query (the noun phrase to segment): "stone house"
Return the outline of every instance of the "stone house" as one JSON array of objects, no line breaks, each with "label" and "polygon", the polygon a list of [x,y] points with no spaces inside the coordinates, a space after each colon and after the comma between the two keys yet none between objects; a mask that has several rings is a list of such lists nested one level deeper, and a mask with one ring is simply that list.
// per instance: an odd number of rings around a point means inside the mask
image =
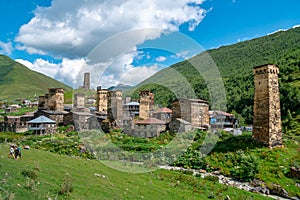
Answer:
[{"label": "stone house", "polygon": [[152,116],[157,119],[161,120],[167,123],[170,123],[172,119],[172,110],[168,108],[164,107],[165,108],[162,108],[154,112],[153,112]]},{"label": "stone house", "polygon": [[178,118],[174,120],[169,124],[169,126],[170,132],[175,133],[184,133],[188,132],[192,130],[192,126],[190,122],[184,120],[179,118]]},{"label": "stone house", "polygon": [[6,116],[4,117],[4,121],[0,123],[0,131],[7,132],[11,132],[22,133],[28,131],[27,122],[33,119],[34,117],[34,115],[28,114],[29,115],[15,116]]},{"label": "stone house", "polygon": [[193,128],[206,129],[209,127],[209,106],[207,101],[199,99],[189,99],[181,98],[172,103],[172,109],[173,113],[172,117],[174,120],[178,118],[180,118],[186,121],[191,123]]},{"label": "stone house", "polygon": [[210,123],[211,128],[234,128],[234,127],[236,120],[234,115],[226,112],[224,111],[219,111],[215,110],[213,111],[209,111]]},{"label": "stone house", "polygon": [[148,118],[144,120],[139,120],[135,122],[130,122],[132,123],[131,126],[126,127],[129,129],[125,129],[125,133],[138,137],[148,138],[157,137],[161,134],[159,133],[166,131],[166,129],[167,127],[165,122],[157,119],[155,118]]},{"label": "stone house", "polygon": [[55,133],[56,129],[56,121],[50,119],[42,115],[30,121],[28,121],[28,130],[34,131],[35,134],[41,134],[39,135],[47,134],[51,134]]},{"label": "stone house", "polygon": [[137,102],[129,102],[123,105],[123,121],[124,125],[127,125],[129,121],[130,121],[139,116],[139,108],[140,104]]}]

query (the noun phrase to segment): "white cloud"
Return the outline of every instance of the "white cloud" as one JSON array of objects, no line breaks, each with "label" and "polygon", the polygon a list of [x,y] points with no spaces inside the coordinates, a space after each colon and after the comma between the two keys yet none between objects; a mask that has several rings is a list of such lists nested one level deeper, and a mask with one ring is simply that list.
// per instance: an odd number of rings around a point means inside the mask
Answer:
[{"label": "white cloud", "polygon": [[39,72],[48,76],[54,78],[54,77],[59,69],[60,69],[60,65],[58,64],[51,63],[48,61],[41,59],[36,59],[32,64],[30,61],[21,59],[14,60],[22,64],[32,70]]},{"label": "white cloud", "polygon": [[286,31],[288,29],[279,29],[275,31],[267,34],[267,35],[271,35],[279,32]]},{"label": "white cloud", "polygon": [[120,83],[124,83],[130,85],[135,85],[146,79],[150,77],[159,71],[158,69],[158,65],[156,64],[152,65],[154,66],[143,66],[135,67],[131,65],[126,66],[125,69],[125,70],[127,73],[122,74],[120,78]]},{"label": "white cloud", "polygon": [[12,44],[12,42],[5,43],[1,41],[0,42],[0,52],[1,54],[5,54],[9,55],[11,54],[13,49]]},{"label": "white cloud", "polygon": [[190,54],[193,53],[187,50],[183,51],[180,51],[182,52],[176,53],[177,54],[170,56],[173,58],[179,59],[177,58],[182,59],[187,59],[193,56],[194,55],[196,54]]},{"label": "white cloud", "polygon": [[[38,7],[34,12],[35,16],[29,22],[20,28],[16,41],[23,45],[21,47],[31,53],[47,52],[58,57],[66,57],[73,58],[86,56],[91,49],[97,44],[111,36],[129,30],[145,28],[158,28],[164,31],[177,31],[180,25],[184,23],[189,23],[189,30],[193,30],[201,21],[204,18],[206,11],[199,6],[205,0],[179,0],[181,1],[166,0],[162,1],[158,0],[145,0],[141,3],[134,0],[116,0],[112,1],[102,0],[76,1],[71,2],[63,0],[53,0],[51,7]],[[140,42],[150,38],[154,39],[160,36],[161,32],[157,33],[152,33],[146,37],[142,38]],[[135,41],[134,45],[138,44]]]},{"label": "white cloud", "polygon": [[[38,59],[30,64],[20,60],[32,69],[46,74],[71,86],[75,87],[82,86],[83,72],[91,72],[92,87],[99,85],[107,87],[121,83],[133,85],[152,75],[158,71],[157,65],[145,66],[132,66],[133,58],[138,57],[137,45],[142,44],[147,40],[153,40],[159,38],[162,33],[178,32],[180,26],[185,23],[189,23],[189,30],[192,32],[205,16],[206,11],[200,7],[204,0],[181,0],[177,1],[169,0],[143,0],[143,2],[139,2],[135,0],[92,0],[78,1],[52,0],[51,7],[38,7],[34,12],[34,17],[26,24],[21,27],[15,40],[18,44],[17,49],[24,50],[31,54],[49,55],[57,58],[61,58],[62,62],[58,64],[51,63],[42,59]],[[160,57],[156,62],[163,62],[164,57]],[[146,55],[147,60],[151,58],[150,55]],[[100,43],[100,48],[94,48]],[[112,36],[114,36],[114,40],[109,40]]]},{"label": "white cloud", "polygon": [[82,84],[83,82],[83,76],[84,70],[89,70],[89,66],[86,63],[84,59],[76,59],[72,60],[68,59],[63,59],[61,63],[55,64],[57,63],[52,63],[46,60],[40,59],[36,59],[33,63],[29,61],[21,59],[14,60],[22,64],[32,70],[39,72],[64,83],[75,88]]},{"label": "white cloud", "polygon": [[291,28],[296,28],[300,27],[300,23],[299,25],[295,25]]},{"label": "white cloud", "polygon": [[100,85],[105,88],[106,88],[120,84],[120,83],[128,85],[134,85],[149,77],[158,72],[158,65],[148,66],[132,66],[131,64],[136,53],[134,52],[130,54],[125,54],[121,56],[117,59],[110,63],[103,63],[96,65],[89,65],[85,59],[63,59],[61,63],[52,63],[46,60],[40,59],[36,59],[33,63],[27,60],[19,59],[14,60],[24,65],[30,69],[39,72],[64,83],[74,88],[77,88],[83,84],[83,77],[85,72],[89,72],[91,80],[91,87],[95,88]]},{"label": "white cloud", "polygon": [[160,56],[155,59],[157,62],[164,62],[168,59],[164,56]]}]

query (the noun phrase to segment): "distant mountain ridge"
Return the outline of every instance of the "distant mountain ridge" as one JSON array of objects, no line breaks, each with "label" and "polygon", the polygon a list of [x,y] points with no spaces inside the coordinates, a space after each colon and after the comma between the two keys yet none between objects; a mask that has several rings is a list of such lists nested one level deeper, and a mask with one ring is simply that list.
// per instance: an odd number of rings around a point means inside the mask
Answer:
[{"label": "distant mountain ridge", "polygon": [[116,86],[112,86],[107,89],[113,91],[119,90],[117,91],[124,91],[129,89],[133,87],[132,86],[123,84],[119,84]]},{"label": "distant mountain ridge", "polygon": [[62,83],[40,73],[31,70],[19,63],[4,55],[0,55],[0,99],[2,100],[18,98],[32,98],[36,95],[37,96],[47,93],[48,89],[53,87],[58,88],[63,88],[67,91],[73,90],[72,88]]}]

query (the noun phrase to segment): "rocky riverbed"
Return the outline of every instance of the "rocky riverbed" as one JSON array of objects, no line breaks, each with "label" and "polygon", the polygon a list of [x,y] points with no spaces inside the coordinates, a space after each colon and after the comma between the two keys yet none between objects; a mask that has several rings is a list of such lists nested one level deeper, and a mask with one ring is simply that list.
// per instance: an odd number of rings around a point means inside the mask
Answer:
[{"label": "rocky riverbed", "polygon": [[219,183],[222,184],[238,188],[247,191],[258,193],[271,198],[281,200],[286,200],[290,199],[295,200],[300,200],[299,198],[295,197],[290,197],[287,192],[287,191],[283,189],[280,185],[275,184],[271,184],[268,188],[266,185],[263,181],[259,180],[256,180],[256,179],[251,182],[241,182],[232,178],[224,176],[219,171],[209,172],[204,171],[206,170],[201,170],[187,169],[179,167],[165,166],[159,166],[159,168],[164,169],[170,170],[187,171],[192,171],[194,176],[199,176],[202,178],[209,176],[217,177],[219,179]]}]

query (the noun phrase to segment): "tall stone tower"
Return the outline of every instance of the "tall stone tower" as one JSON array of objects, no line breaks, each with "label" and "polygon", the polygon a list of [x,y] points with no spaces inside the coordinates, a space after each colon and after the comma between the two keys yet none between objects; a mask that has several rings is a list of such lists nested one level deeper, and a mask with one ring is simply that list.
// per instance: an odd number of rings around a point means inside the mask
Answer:
[{"label": "tall stone tower", "polygon": [[96,107],[98,112],[103,112],[101,113],[107,114],[108,96],[107,98],[108,94],[108,90],[106,89],[102,89],[101,86],[98,86],[97,89],[96,103]]},{"label": "tall stone tower", "polygon": [[253,138],[258,141],[262,142],[270,147],[282,146],[282,133],[281,122],[280,99],[278,81],[279,68],[275,65],[267,65],[259,66],[253,68],[254,78],[255,91],[254,102],[254,108],[253,131]]},{"label": "tall stone tower", "polygon": [[48,90],[48,94],[45,95],[46,102],[45,100],[45,102],[47,106],[47,110],[63,111],[64,109],[64,89],[60,88],[49,88]]},{"label": "tall stone tower", "polygon": [[85,96],[82,94],[75,94],[74,96],[74,100],[73,107],[76,108],[81,108],[85,106]]},{"label": "tall stone tower", "polygon": [[140,100],[139,117],[142,119],[146,119],[150,117],[150,113],[154,106],[154,94],[149,91],[140,91]]},{"label": "tall stone tower", "polygon": [[111,122],[113,126],[122,127],[123,123],[123,111],[122,96],[122,92],[120,91],[109,91],[108,94],[107,115],[110,122]]},{"label": "tall stone tower", "polygon": [[83,88],[88,90],[89,88],[90,90],[90,73],[86,72],[88,73],[84,73],[84,77]]}]

